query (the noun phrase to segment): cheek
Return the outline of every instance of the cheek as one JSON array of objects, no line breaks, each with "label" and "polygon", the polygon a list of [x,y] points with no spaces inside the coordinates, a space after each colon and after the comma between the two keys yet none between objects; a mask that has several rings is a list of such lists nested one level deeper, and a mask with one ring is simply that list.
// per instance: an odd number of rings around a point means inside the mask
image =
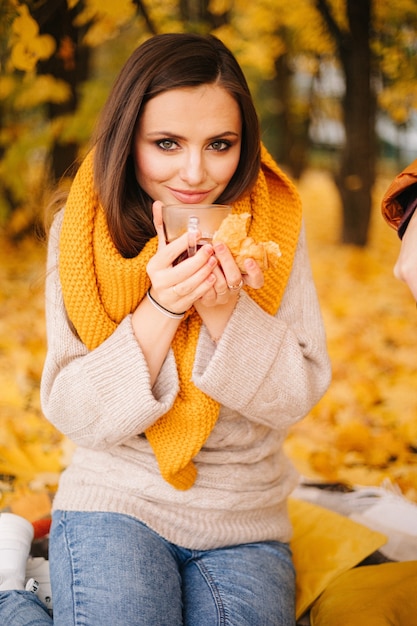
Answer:
[{"label": "cheek", "polygon": [[239,161],[239,157],[231,159],[225,163],[222,163],[218,168],[218,173],[217,178],[218,182],[222,182],[226,186],[233,176],[238,166]]},{"label": "cheek", "polygon": [[154,159],[151,155],[146,153],[146,151],[144,151],[135,154],[135,170],[136,178],[141,187],[145,189],[151,183],[164,179],[164,169],[161,165],[160,159]]}]

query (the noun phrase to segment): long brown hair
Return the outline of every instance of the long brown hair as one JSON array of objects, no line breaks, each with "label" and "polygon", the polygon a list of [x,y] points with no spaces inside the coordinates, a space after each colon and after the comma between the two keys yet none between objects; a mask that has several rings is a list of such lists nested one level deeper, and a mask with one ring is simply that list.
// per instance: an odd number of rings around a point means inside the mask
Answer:
[{"label": "long brown hair", "polygon": [[226,89],[239,105],[242,118],[242,138],[239,164],[226,189],[216,201],[220,203],[231,203],[252,187],[258,175],[260,164],[260,139],[258,119],[246,80],[238,63],[230,51],[216,37],[177,33],[153,36],[135,50],[125,64],[116,80],[101,114],[95,136],[94,177],[99,197],[106,214],[110,232],[116,247],[126,257],[134,257],[155,233],[152,217],[152,200],[140,187],[136,180],[132,155],[132,144],[136,126],[145,105],[148,101],[159,94],[172,89],[216,83]]}]

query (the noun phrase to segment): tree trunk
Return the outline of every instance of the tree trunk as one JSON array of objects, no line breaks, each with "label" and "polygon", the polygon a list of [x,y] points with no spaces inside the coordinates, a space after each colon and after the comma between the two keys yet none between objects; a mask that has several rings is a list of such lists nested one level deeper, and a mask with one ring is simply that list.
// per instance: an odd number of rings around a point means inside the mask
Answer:
[{"label": "tree trunk", "polygon": [[[39,63],[38,74],[52,74],[54,78],[63,80],[70,86],[71,96],[65,103],[49,103],[47,108],[48,116],[50,120],[75,112],[78,105],[78,91],[80,84],[88,78],[89,70],[90,52],[89,48],[81,43],[82,36],[85,30],[74,26],[73,21],[80,8],[79,3],[74,9],[68,10],[67,0],[55,0],[55,2],[40,3],[37,9],[33,11],[33,16],[38,22],[41,33],[48,33],[55,39],[57,47],[56,53],[44,62]],[[71,142],[62,143],[58,140],[54,142],[51,153],[51,174],[55,180],[59,180],[73,164],[77,157],[79,147],[77,143]]]},{"label": "tree trunk", "polygon": [[316,0],[316,5],[336,43],[345,79],[345,93],[342,103],[346,138],[341,157],[340,170],[336,180],[342,201],[343,211],[343,224],[341,236],[343,242],[360,246],[364,246],[367,242],[371,212],[371,196],[375,177],[376,155],[375,127],[376,107],[376,98],[372,85],[372,54],[370,44],[373,0],[345,0],[346,4],[348,27],[347,31],[341,29],[333,17],[328,0]]},{"label": "tree trunk", "polygon": [[341,157],[340,173],[337,180],[342,200],[343,214],[342,242],[362,246],[367,244],[372,202],[372,190],[375,180],[376,147],[375,130],[376,100],[371,81],[371,56],[370,41],[371,7],[372,0],[347,0],[347,7],[350,35],[341,41],[340,50],[340,59],[345,72],[346,89],[342,104],[343,109],[346,138]]},{"label": "tree trunk", "polygon": [[210,0],[179,0],[180,18],[190,32],[201,32],[205,33],[220,27],[228,23],[230,17],[228,8],[226,6],[224,11],[220,13],[212,13],[210,9]]}]

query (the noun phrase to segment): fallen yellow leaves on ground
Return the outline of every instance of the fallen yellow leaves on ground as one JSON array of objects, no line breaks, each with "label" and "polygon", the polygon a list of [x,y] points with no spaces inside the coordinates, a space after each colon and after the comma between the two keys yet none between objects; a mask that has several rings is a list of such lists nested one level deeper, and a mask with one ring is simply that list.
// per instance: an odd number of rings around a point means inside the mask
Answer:
[{"label": "fallen yellow leaves on ground", "polygon": [[[328,174],[317,171],[308,171],[298,185],[303,199],[311,259],[324,317],[333,369],[333,380],[328,392],[308,417],[292,428],[286,444],[287,451],[302,474],[312,479],[343,482],[356,485],[378,485],[388,479],[412,500],[417,501],[417,314],[416,306],[406,286],[394,279],[392,270],[399,248],[397,236],[380,218],[379,202],[391,179],[380,180],[375,193],[375,205],[369,246],[364,249],[340,245],[338,241],[340,214],[339,197]],[[0,236],[0,508],[10,507],[30,518],[45,510],[45,494],[53,496],[60,473],[67,463],[72,447],[42,416],[39,398],[39,384],[46,347],[44,313],[45,245],[35,240],[26,240],[15,246]]]},{"label": "fallen yellow leaves on ground", "polygon": [[400,246],[396,233],[385,224],[380,214],[380,200],[391,179],[380,179],[375,190],[373,218],[369,245],[364,249],[338,244],[338,236],[341,213],[338,195],[326,173],[308,172],[301,181],[299,187],[304,203],[311,261],[322,307],[333,370],[333,379],[328,392],[307,418],[294,426],[287,441],[286,448],[301,473],[312,479],[344,482],[352,485],[378,485],[387,480],[398,486],[409,499],[417,501],[417,314],[416,305],[406,286],[393,277],[393,268]]},{"label": "fallen yellow leaves on ground", "polygon": [[6,508],[30,495],[37,494],[42,499],[46,493],[53,494],[63,467],[64,451],[63,437],[42,417],[39,398],[39,384],[46,348],[44,314],[45,245],[36,240],[26,240],[15,247],[2,236],[0,248],[0,417],[0,507]]}]

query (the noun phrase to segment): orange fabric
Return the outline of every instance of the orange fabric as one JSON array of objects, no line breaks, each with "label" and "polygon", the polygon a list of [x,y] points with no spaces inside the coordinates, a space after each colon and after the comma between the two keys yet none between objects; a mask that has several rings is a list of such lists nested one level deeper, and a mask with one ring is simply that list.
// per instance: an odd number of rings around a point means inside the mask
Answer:
[{"label": "orange fabric", "polygon": [[393,228],[398,229],[404,210],[400,203],[398,202],[397,197],[411,185],[417,183],[417,158],[399,174],[394,179],[386,191],[383,197],[381,206],[382,214],[385,219]]}]

